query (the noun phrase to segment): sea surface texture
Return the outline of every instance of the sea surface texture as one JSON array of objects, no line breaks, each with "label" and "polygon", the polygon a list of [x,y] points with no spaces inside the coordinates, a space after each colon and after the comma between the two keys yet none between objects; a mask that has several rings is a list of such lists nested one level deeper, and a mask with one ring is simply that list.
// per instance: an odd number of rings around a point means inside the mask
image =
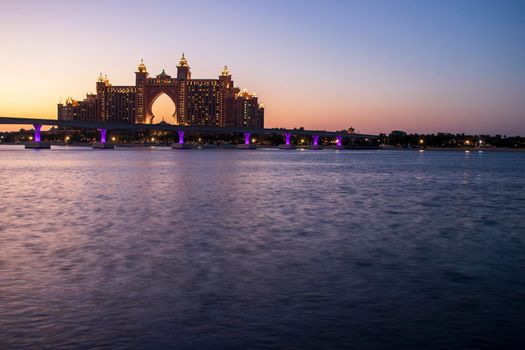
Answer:
[{"label": "sea surface texture", "polygon": [[4,146],[0,151],[0,349],[462,349],[522,349],[525,342],[525,153],[384,151],[174,150],[165,148],[101,150],[66,148],[36,151]]}]

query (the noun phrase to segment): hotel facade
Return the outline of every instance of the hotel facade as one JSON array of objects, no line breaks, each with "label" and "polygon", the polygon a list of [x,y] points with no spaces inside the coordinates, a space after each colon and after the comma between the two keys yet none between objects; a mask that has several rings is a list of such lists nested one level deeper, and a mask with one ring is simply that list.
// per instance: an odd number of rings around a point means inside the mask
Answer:
[{"label": "hotel facade", "polygon": [[96,84],[96,94],[87,94],[85,100],[77,101],[70,97],[63,103],[58,103],[58,120],[67,120],[132,124],[142,123],[146,124],[162,122],[160,117],[154,115],[152,109],[155,100],[164,93],[174,102],[175,112],[170,123],[175,123],[179,125],[191,125],[248,128],[264,128],[264,108],[255,94],[234,86],[234,82],[226,65],[217,79],[192,79],[189,65],[183,53],[178,65],[176,78],[168,75],[164,70],[154,78],[150,76],[142,59],[135,73],[135,86],[113,86],[106,76],[100,75]]}]

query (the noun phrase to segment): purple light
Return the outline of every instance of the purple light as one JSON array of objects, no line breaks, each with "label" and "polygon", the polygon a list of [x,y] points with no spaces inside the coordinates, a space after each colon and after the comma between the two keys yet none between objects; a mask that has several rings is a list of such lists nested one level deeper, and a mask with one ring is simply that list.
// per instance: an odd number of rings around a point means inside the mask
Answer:
[{"label": "purple light", "polygon": [[250,144],[250,133],[246,133],[248,132],[244,133],[245,141],[244,145],[245,144],[247,145]]},{"label": "purple light", "polygon": [[35,142],[39,142],[41,141],[41,137],[40,132],[42,125],[38,124],[34,124],[34,140]]},{"label": "purple light", "polygon": [[313,144],[314,146],[318,146],[318,144],[319,136],[317,135],[313,135]]},{"label": "purple light", "polygon": [[180,144],[184,144],[184,131],[180,131],[180,130],[178,131],[179,139],[178,143]]},{"label": "purple light", "polygon": [[101,143],[105,143],[106,141],[106,139],[107,129],[97,129],[99,130],[101,134],[100,141]]},{"label": "purple light", "polygon": [[286,142],[285,141],[286,145],[290,145],[291,135],[291,133],[284,133]]},{"label": "purple light", "polygon": [[337,136],[336,138],[336,142],[337,146],[342,146],[342,138],[344,137],[340,136]]}]

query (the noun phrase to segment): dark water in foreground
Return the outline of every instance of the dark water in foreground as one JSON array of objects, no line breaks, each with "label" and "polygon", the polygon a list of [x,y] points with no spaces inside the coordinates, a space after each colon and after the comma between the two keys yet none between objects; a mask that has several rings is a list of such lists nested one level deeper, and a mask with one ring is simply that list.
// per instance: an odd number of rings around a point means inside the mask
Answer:
[{"label": "dark water in foreground", "polygon": [[135,150],[95,151],[89,149],[38,151],[0,149],[0,349],[272,349],[401,349],[522,348],[525,337],[525,154],[493,153],[382,151],[209,151]]}]

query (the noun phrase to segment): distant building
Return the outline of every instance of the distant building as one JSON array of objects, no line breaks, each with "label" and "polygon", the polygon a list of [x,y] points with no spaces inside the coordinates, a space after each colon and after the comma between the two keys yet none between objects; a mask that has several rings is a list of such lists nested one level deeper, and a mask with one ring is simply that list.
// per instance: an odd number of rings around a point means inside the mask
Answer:
[{"label": "distant building", "polygon": [[399,130],[395,130],[390,133],[390,136],[402,137],[407,136],[407,133],[404,131]]},{"label": "distant building", "polygon": [[58,112],[59,120],[67,120],[90,121],[97,121],[99,114],[99,107],[97,99],[97,95],[93,94],[87,94],[85,99],[82,101],[76,101],[69,97],[65,103],[60,102],[58,105]]},{"label": "distant building", "polygon": [[257,97],[255,93],[251,94],[245,88],[243,91],[238,93],[235,98],[235,104],[236,126],[240,127],[253,128],[264,128],[264,106],[258,103]]},{"label": "distant building", "polygon": [[96,94],[90,94],[82,101],[78,101],[68,98],[65,103],[59,102],[58,107],[58,119],[131,124],[136,123],[145,123],[160,122],[159,118],[155,118],[152,107],[156,99],[164,93],[174,102],[176,111],[174,115],[177,125],[199,125],[250,128],[264,128],[264,107],[259,102],[255,93],[250,93],[235,86],[227,66],[222,71],[217,79],[192,79],[189,65],[183,54],[177,67],[177,77],[171,77],[164,70],[155,77],[150,77],[145,65],[142,60],[137,69],[134,86],[112,86],[107,77],[100,75],[96,84]]}]

